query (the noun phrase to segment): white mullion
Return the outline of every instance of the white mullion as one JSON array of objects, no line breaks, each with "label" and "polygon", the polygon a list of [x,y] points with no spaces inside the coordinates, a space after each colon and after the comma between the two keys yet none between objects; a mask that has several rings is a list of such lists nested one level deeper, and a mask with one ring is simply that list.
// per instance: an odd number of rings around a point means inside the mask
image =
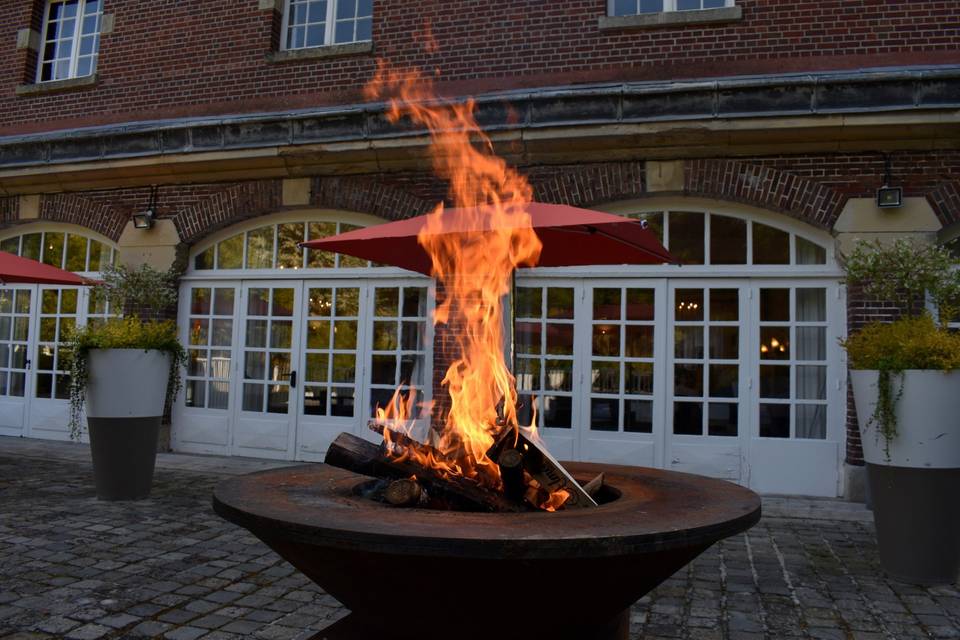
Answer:
[{"label": "white mullion", "polygon": [[291,0],[284,0],[284,9],[282,17],[281,30],[281,41],[279,44],[279,50],[287,50],[289,41],[288,33],[289,27],[289,18],[292,11]]},{"label": "white mullion", "polygon": [[336,0],[327,0],[327,18],[325,32],[324,45],[327,46],[334,44],[336,12]]},{"label": "white mullion", "polygon": [[69,78],[73,78],[77,77],[79,58],[81,28],[83,17],[83,12],[85,5],[85,0],[79,0],[77,4],[77,12],[75,18],[75,23],[72,40],[73,44],[71,48]]}]

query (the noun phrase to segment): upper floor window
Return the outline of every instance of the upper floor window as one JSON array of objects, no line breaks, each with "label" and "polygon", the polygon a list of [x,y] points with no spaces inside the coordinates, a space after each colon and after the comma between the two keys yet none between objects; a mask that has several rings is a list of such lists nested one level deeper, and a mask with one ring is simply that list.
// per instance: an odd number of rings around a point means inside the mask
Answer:
[{"label": "upper floor window", "polygon": [[119,255],[114,249],[102,242],[76,233],[60,231],[44,231],[11,236],[0,240],[0,250],[74,272],[98,272],[108,264],[116,264]]},{"label": "upper floor window", "polygon": [[48,0],[45,11],[40,65],[38,71],[38,82],[61,80],[92,75],[95,71],[98,53],[102,0]]},{"label": "upper floor window", "polygon": [[294,50],[328,45],[343,44],[371,40],[372,16],[372,0],[286,0],[283,28],[283,49]]},{"label": "upper floor window", "polygon": [[682,11],[723,8],[733,6],[733,0],[610,0],[610,16],[623,16],[674,11]]}]

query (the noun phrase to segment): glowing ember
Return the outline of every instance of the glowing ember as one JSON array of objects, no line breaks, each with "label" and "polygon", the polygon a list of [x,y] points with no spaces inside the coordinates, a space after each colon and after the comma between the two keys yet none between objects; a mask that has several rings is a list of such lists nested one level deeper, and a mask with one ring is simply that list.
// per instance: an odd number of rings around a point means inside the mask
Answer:
[{"label": "glowing ember", "polygon": [[[529,266],[537,263],[542,246],[524,206],[533,199],[529,182],[493,153],[492,144],[473,118],[474,101],[457,104],[436,98],[431,80],[416,72],[396,72],[380,61],[375,79],[366,87],[368,99],[389,98],[391,123],[405,116],[429,129],[431,138],[430,151],[435,172],[450,182],[449,198],[458,209],[468,209],[470,228],[484,230],[463,234],[463,217],[456,226],[456,234],[441,204],[430,215],[417,240],[432,259],[432,276],[437,280],[437,301],[434,324],[446,324],[447,332],[456,338],[459,357],[450,365],[441,384],[447,387],[451,402],[442,431],[433,434],[430,444],[446,458],[441,460],[399,446],[387,446],[394,456],[420,456],[417,462],[449,474],[466,477],[499,491],[501,484],[499,467],[486,456],[498,435],[509,428],[515,441],[518,427],[516,383],[505,362],[504,349],[502,298],[510,292],[511,274],[518,265]],[[386,408],[377,410],[377,420],[395,429],[412,426],[414,392],[404,396],[398,391]],[[537,504],[550,511],[561,506],[569,494],[558,490]],[[391,445],[390,429],[385,429],[385,440]]]}]

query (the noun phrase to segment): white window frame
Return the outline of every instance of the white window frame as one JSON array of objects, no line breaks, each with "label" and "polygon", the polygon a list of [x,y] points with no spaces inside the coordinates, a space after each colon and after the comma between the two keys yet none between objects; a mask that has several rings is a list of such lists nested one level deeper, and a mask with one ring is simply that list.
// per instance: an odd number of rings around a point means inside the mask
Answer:
[{"label": "white window frame", "polygon": [[80,56],[81,41],[83,36],[82,27],[85,11],[89,0],[78,0],[74,31],[70,38],[73,43],[70,54],[70,62],[68,75],[64,78],[56,78],[56,63],[53,64],[53,76],[48,80],[43,80],[42,75],[45,62],[49,62],[45,57],[48,42],[55,42],[59,44],[64,38],[52,41],[47,41],[46,37],[49,26],[51,10],[54,5],[64,4],[70,0],[46,0],[38,55],[36,75],[36,83],[52,82],[90,76],[95,74],[99,56],[99,39],[103,10],[103,0],[100,0],[96,13],[96,30],[93,36],[97,41],[91,57],[92,61],[89,73],[82,76],[77,75]]},{"label": "white window frame", "polygon": [[[343,44],[351,44],[357,42],[367,42],[371,39],[361,40],[352,40],[348,42],[338,43],[334,43],[336,26],[336,12],[338,0],[327,0],[327,7],[324,34],[324,42],[320,45],[306,45],[306,37],[304,40],[304,46],[300,47],[288,47],[288,33],[290,26],[291,4],[291,0],[284,0],[284,8],[282,22],[280,48],[281,51],[296,51]],[[353,18],[354,24],[357,20],[356,16]]]},{"label": "white window frame", "polygon": [[[623,14],[623,16],[618,16],[614,12],[614,8],[616,0],[608,0],[608,7],[607,12],[608,16],[620,17],[638,15],[654,15],[658,13],[663,13],[679,11],[702,11],[711,9],[703,9],[681,10],[677,8],[678,0],[663,0],[663,9],[659,12],[641,12],[637,11],[629,14]],[[724,0],[724,8],[735,6],[735,0]],[[634,0],[639,5],[639,0]]]}]

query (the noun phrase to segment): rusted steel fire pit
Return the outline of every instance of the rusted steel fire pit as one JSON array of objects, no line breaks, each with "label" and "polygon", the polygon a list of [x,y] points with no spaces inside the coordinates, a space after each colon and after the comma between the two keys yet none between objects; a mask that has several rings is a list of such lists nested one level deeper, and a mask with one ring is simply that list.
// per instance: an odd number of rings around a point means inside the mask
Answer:
[{"label": "rusted steel fire pit", "polygon": [[622,639],[627,638],[630,605],[716,542],[751,527],[761,518],[758,495],[734,484],[694,475],[644,468],[575,463],[568,467],[577,480],[607,474],[600,508],[549,513],[477,513],[393,508],[362,495],[371,479],[322,464],[265,471],[227,480],[217,487],[212,503],[217,514],[245,527],[353,612],[314,638],[409,639],[451,638]]}]

